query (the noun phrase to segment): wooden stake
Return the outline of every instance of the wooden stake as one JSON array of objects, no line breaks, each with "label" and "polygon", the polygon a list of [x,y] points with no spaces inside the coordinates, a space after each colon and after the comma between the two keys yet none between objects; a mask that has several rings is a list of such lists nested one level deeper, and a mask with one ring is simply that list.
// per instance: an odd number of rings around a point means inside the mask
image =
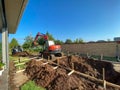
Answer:
[{"label": "wooden stake", "polygon": [[103,67],[103,80],[105,80],[105,69]]},{"label": "wooden stake", "polygon": [[72,70],[74,70],[74,63],[72,63]]},{"label": "wooden stake", "polygon": [[48,56],[48,60],[50,60],[50,56]]},{"label": "wooden stake", "polygon": [[57,59],[57,63],[59,66],[59,59]]},{"label": "wooden stake", "polygon": [[20,70],[20,66],[17,67],[19,67],[18,70]]},{"label": "wooden stake", "polygon": [[42,53],[42,57],[43,59],[43,55]]},{"label": "wooden stake", "polygon": [[69,50],[67,53],[67,56],[70,56]]},{"label": "wooden stake", "polygon": [[95,78],[97,76],[97,72],[95,68]]},{"label": "wooden stake", "polygon": [[18,60],[19,62],[19,64],[21,60],[20,56]]},{"label": "wooden stake", "polygon": [[106,90],[106,85],[105,74],[105,69],[103,67],[103,82],[104,90]]}]

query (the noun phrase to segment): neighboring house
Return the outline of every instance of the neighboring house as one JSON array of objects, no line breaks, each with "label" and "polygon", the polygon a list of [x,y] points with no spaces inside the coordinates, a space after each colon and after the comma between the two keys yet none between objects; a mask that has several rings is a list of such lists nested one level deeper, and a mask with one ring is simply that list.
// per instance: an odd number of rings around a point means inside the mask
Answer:
[{"label": "neighboring house", "polygon": [[14,34],[16,31],[22,15],[26,5],[27,1],[28,0],[0,0],[0,32],[2,35],[2,41],[1,39],[2,45],[2,60],[5,64],[7,69],[8,67],[9,69],[9,65],[8,50],[8,34]]}]

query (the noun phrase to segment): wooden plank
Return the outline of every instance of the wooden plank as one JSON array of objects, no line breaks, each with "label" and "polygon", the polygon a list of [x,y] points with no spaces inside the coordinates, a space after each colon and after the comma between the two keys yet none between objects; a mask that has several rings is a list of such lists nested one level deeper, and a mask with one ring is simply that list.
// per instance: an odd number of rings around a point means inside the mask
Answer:
[{"label": "wooden plank", "polygon": [[44,59],[42,58],[40,59],[35,59],[36,61],[40,61]]},{"label": "wooden plank", "polygon": [[[20,62],[29,61],[31,60],[29,59],[25,59],[27,60],[19,60],[21,61]],[[17,59],[15,62],[14,60],[15,63],[19,62]]]},{"label": "wooden plank", "polygon": [[73,73],[74,73],[74,70],[72,70],[72,71],[68,73],[68,77],[69,76]]},{"label": "wooden plank", "polygon": [[49,63],[50,62],[46,62],[46,63],[41,64],[44,65],[45,65]]},{"label": "wooden plank", "polygon": [[[25,60],[20,60],[20,62],[27,61],[38,58],[39,57],[32,57],[34,58],[23,59]],[[14,62],[19,62],[19,60],[14,60]]]},{"label": "wooden plank", "polygon": [[53,67],[53,69],[57,69],[59,67],[57,66],[55,67]]},{"label": "wooden plank", "polygon": [[25,71],[25,69],[20,70],[16,71],[16,73],[19,73]]},{"label": "wooden plank", "polygon": [[23,63],[15,64],[15,66],[19,66],[25,64],[25,62]]}]

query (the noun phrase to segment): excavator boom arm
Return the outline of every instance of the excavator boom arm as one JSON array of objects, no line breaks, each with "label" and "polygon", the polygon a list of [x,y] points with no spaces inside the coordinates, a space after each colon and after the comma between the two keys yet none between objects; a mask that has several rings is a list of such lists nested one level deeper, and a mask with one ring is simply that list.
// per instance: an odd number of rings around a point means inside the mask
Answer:
[{"label": "excavator boom arm", "polygon": [[36,45],[36,43],[39,37],[43,38],[45,41],[48,40],[48,36],[44,34],[42,34],[39,32],[38,32],[33,42],[34,45]]}]

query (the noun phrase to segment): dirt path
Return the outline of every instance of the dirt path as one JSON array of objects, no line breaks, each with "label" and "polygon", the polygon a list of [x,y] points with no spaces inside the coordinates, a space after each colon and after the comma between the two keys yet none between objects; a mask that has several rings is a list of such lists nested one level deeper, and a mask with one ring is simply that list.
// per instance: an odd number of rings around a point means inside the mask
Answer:
[{"label": "dirt path", "polygon": [[21,90],[19,89],[20,87],[20,86],[24,84],[28,79],[26,76],[26,75],[23,74],[23,72],[17,73],[15,73],[16,70],[15,69],[13,61],[10,61],[10,67],[9,76],[10,74],[9,83],[9,90]]}]

